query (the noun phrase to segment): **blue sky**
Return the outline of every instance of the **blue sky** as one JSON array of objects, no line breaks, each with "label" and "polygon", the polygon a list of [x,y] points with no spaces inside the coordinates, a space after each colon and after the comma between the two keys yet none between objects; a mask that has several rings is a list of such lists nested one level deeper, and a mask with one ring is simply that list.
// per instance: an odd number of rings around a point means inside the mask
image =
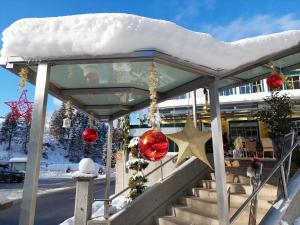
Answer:
[{"label": "blue sky", "polygon": [[[147,0],[7,0],[1,2],[0,13],[0,30],[2,31],[8,26],[15,21],[22,18],[33,17],[44,17],[70,15],[87,13],[116,12],[135,14],[147,17],[167,20],[172,21],[182,26],[195,31],[211,33],[217,39],[225,41],[232,41],[253,36],[294,29],[300,29],[300,1],[296,0],[226,0],[159,0],[145,1]],[[0,116],[4,116],[10,109],[3,104],[6,101],[16,100],[21,92],[17,90],[18,78],[0,67],[0,109]],[[51,113],[58,106],[59,102],[49,96],[47,113]],[[29,100],[33,100],[34,88],[27,83]],[[3,43],[0,42],[0,49]]]}]

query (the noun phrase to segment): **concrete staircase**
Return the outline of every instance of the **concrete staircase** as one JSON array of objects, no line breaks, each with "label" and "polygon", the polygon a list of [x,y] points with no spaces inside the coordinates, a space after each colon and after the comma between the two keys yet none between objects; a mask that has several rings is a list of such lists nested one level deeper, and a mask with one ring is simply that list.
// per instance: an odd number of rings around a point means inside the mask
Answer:
[{"label": "concrete staircase", "polygon": [[[218,225],[218,214],[216,190],[216,184],[214,174],[212,173],[209,180],[201,180],[198,186],[191,189],[188,195],[182,196],[179,200],[178,205],[172,205],[169,210],[170,216],[163,216],[158,218],[157,225]],[[249,178],[242,176],[227,173],[227,186],[230,187],[230,215],[231,217],[252,192],[252,188],[250,184]],[[270,208],[275,200],[277,195],[277,187],[267,184],[261,191],[259,197],[257,219],[257,224],[258,224]],[[240,225],[248,225],[249,211],[249,207],[243,212],[238,220],[233,224]]]}]

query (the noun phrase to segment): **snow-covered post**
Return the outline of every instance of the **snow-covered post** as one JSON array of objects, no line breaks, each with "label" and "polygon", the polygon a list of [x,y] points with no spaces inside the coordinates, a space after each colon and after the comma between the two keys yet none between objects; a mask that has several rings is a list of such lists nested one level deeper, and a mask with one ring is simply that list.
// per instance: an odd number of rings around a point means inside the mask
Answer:
[{"label": "snow-covered post", "polygon": [[79,166],[79,171],[75,173],[73,177],[76,181],[76,196],[75,200],[74,219],[74,225],[86,225],[91,216],[92,210],[93,196],[93,192],[94,180],[97,176],[95,169],[95,165],[92,159],[88,158],[85,158],[80,161]]}]

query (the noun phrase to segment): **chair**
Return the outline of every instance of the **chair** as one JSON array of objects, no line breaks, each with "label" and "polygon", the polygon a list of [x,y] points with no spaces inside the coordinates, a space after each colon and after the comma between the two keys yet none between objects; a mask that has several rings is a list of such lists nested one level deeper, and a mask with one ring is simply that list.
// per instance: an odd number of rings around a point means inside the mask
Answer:
[{"label": "chair", "polygon": [[274,157],[274,152],[272,140],[269,138],[262,138],[261,141],[263,149],[263,158],[265,158],[265,152],[271,152],[272,156],[273,159]]},{"label": "chair", "polygon": [[256,141],[254,140],[255,141],[246,140],[245,143],[245,149],[246,155],[247,157],[251,156],[249,157],[253,157],[257,156],[256,147]]}]

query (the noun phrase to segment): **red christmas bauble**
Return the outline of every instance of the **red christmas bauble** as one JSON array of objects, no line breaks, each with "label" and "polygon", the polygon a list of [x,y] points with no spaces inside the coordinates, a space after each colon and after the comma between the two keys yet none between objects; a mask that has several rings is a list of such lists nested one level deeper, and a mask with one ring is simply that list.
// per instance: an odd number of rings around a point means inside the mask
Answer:
[{"label": "red christmas bauble", "polygon": [[269,88],[270,86],[270,89],[275,89],[280,87],[283,83],[283,78],[278,74],[274,74],[276,73],[272,74],[267,78],[267,84]]},{"label": "red christmas bauble", "polygon": [[118,141],[122,141],[124,137],[124,133],[122,129],[121,128],[117,128],[113,130],[113,140]]},{"label": "red christmas bauble", "polygon": [[152,161],[156,161],[161,159],[167,154],[169,145],[168,142],[167,138],[162,132],[155,130],[150,130],[146,132],[140,137],[139,144],[139,150],[141,155],[146,159]]},{"label": "red christmas bauble", "polygon": [[98,138],[98,133],[96,129],[89,128],[87,129],[82,133],[82,137],[85,142],[89,144],[95,142]]}]

